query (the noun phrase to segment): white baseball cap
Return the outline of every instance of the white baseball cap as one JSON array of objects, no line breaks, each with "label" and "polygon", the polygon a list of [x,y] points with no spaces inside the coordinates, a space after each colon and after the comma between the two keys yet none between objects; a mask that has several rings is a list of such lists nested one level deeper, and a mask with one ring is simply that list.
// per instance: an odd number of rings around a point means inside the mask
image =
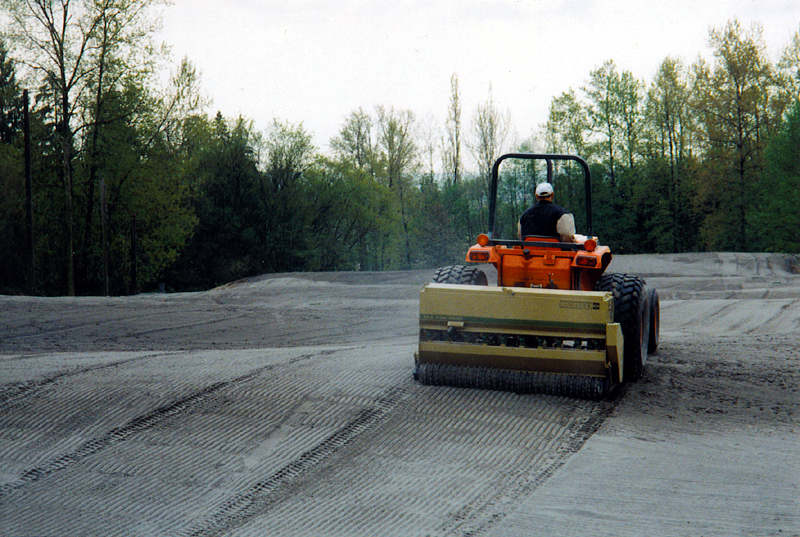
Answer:
[{"label": "white baseball cap", "polygon": [[554,190],[551,184],[547,182],[545,182],[537,185],[535,192],[536,197],[547,197],[553,194]]}]

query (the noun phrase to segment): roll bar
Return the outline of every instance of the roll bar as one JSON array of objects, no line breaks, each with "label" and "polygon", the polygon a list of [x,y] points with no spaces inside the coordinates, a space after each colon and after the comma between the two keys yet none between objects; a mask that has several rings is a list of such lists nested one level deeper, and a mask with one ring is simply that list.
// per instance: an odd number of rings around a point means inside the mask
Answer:
[{"label": "roll bar", "polygon": [[591,197],[592,190],[590,173],[588,165],[585,160],[578,156],[562,154],[509,153],[500,156],[495,162],[492,168],[492,172],[491,189],[489,201],[489,228],[488,235],[490,239],[494,239],[499,169],[501,163],[507,159],[545,160],[547,164],[547,178],[548,182],[552,182],[553,174],[553,168],[552,161],[556,160],[577,162],[583,168],[585,180],[585,197],[587,230],[586,235],[592,237],[592,220]]}]

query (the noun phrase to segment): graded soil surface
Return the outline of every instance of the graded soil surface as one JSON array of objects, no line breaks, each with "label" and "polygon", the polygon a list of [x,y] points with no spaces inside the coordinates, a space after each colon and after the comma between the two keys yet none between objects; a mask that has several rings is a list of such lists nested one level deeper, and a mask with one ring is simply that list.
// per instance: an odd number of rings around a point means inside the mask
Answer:
[{"label": "graded soil surface", "polygon": [[719,254],[616,256],[609,271],[638,274],[658,290],[661,301],[660,349],[646,363],[644,377],[608,400],[593,402],[546,396],[422,386],[412,379],[420,289],[434,271],[265,275],[202,293],[151,294],[122,298],[62,298],[0,297],[0,536],[133,535],[259,536],[263,535],[386,536],[428,535],[575,536],[707,535],[800,536],[800,281],[793,258],[775,254]]}]

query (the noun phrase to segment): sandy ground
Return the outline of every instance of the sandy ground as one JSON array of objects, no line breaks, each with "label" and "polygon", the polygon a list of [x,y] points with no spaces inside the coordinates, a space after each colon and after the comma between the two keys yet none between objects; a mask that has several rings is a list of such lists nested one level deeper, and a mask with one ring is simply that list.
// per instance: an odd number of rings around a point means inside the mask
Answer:
[{"label": "sandy ground", "polygon": [[0,536],[103,535],[755,535],[800,535],[800,356],[797,333],[800,322],[800,279],[785,256],[761,254],[617,256],[610,270],[641,275],[660,291],[662,314],[660,350],[647,363],[644,378],[611,400],[598,402],[421,386],[411,380],[419,289],[432,272],[297,274],[264,276],[203,293],[107,298],[46,298],[0,297]]}]

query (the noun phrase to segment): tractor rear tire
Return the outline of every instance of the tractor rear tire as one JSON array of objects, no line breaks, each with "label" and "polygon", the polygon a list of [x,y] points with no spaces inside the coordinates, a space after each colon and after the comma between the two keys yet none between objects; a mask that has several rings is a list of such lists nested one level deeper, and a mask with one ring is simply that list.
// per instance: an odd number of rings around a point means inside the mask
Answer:
[{"label": "tractor rear tire", "polygon": [[641,378],[649,347],[649,338],[651,330],[649,292],[643,279],[633,275],[613,273],[603,275],[597,283],[596,290],[612,292],[614,302],[614,322],[620,323],[624,340],[623,363],[623,382],[632,382]]},{"label": "tractor rear tire", "polygon": [[648,349],[648,354],[652,354],[656,352],[659,342],[660,320],[660,307],[658,294],[656,288],[651,288],[649,291],[650,319],[650,329]]},{"label": "tractor rear tire", "polygon": [[434,283],[442,283],[468,285],[477,285],[488,286],[488,281],[487,276],[482,270],[475,267],[460,265],[453,265],[440,268],[435,272],[433,279]]}]

